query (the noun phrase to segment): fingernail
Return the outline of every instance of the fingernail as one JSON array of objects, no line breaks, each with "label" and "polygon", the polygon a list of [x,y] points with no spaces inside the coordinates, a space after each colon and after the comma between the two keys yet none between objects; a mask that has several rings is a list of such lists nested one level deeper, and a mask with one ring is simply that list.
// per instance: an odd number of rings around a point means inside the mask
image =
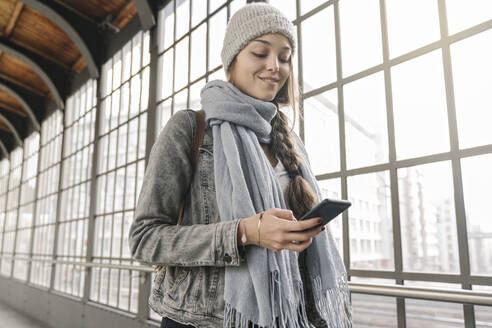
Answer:
[{"label": "fingernail", "polygon": [[324,225],[321,230],[322,231],[326,230],[325,229]]}]

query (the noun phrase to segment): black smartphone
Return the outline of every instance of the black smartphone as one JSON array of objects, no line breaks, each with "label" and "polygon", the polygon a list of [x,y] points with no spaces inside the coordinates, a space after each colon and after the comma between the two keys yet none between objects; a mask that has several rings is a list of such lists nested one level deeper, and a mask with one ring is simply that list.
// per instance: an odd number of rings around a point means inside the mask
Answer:
[{"label": "black smartphone", "polygon": [[348,209],[351,205],[351,202],[344,200],[325,199],[310,210],[297,221],[299,221],[311,218],[317,217],[321,217],[322,221],[323,222],[309,229],[302,230],[301,232],[307,231],[318,227],[322,225],[325,225],[335,218],[341,213]]}]

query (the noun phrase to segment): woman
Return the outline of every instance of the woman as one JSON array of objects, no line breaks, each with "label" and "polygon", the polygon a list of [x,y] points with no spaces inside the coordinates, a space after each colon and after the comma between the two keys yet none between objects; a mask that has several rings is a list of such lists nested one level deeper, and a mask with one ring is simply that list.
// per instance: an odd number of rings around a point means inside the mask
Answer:
[{"label": "woman", "polygon": [[[192,169],[192,141],[198,129],[193,111],[180,111],[169,120],[152,149],[137,207],[135,221],[130,230],[130,246],[134,258],[142,262],[168,266],[156,276],[150,301],[151,307],[164,317],[161,327],[305,327],[351,327],[351,311],[344,267],[330,234],[322,227],[312,228],[320,222],[320,217],[298,222],[294,217],[299,217],[322,199],[301,140],[289,129],[285,114],[278,110],[279,105],[290,105],[295,109],[292,57],[296,44],[294,25],[277,9],[264,3],[248,4],[232,16],[227,28],[222,51],[222,61],[229,81],[211,81],[201,91],[201,101],[206,121],[206,128],[196,170]],[[183,198],[184,206],[181,225],[176,225]]]}]

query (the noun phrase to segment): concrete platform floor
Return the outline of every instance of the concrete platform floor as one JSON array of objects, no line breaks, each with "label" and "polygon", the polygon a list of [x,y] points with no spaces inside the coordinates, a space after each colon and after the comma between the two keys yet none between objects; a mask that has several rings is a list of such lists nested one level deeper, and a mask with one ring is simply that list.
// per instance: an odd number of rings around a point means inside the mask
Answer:
[{"label": "concrete platform floor", "polygon": [[6,304],[1,302],[0,303],[0,327],[19,328],[49,328],[49,327],[41,324],[29,318],[18,312]]}]

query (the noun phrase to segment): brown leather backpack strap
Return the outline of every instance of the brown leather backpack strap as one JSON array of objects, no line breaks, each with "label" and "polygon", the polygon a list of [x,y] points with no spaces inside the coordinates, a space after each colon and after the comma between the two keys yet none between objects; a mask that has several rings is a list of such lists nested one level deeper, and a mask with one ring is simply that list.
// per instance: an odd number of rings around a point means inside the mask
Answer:
[{"label": "brown leather backpack strap", "polygon": [[[196,170],[199,157],[199,149],[203,142],[205,131],[205,119],[203,110],[198,111],[194,111],[196,118],[196,132],[193,139],[192,146],[192,170],[193,168],[192,178]],[[184,208],[184,198],[181,203],[177,222],[177,226],[181,224]],[[165,265],[155,265],[154,269],[156,273],[154,279],[154,283],[161,270],[165,269]]]},{"label": "brown leather backpack strap", "polygon": [[[193,139],[192,148],[192,165],[193,171],[192,178],[196,170],[199,157],[199,149],[203,142],[205,131],[205,121],[203,109],[199,111],[194,111],[196,118],[196,132]],[[181,224],[184,208],[184,199],[181,203],[177,224]]]},{"label": "brown leather backpack strap", "polygon": [[193,152],[192,163],[194,171],[196,170],[198,162],[199,154],[199,149],[202,144],[203,144],[203,140],[205,132],[205,119],[203,110],[199,110],[201,111],[195,111],[196,119],[196,134],[194,138],[193,147]]}]

